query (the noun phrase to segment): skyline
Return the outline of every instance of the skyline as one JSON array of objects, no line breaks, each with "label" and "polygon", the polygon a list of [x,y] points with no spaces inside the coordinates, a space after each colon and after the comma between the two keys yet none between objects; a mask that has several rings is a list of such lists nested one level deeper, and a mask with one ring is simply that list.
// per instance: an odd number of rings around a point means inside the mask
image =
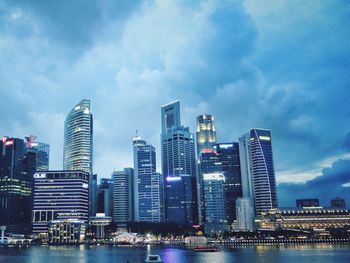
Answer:
[{"label": "skyline", "polygon": [[[310,196],[302,195],[295,198],[318,197],[326,200],[338,194],[349,201],[350,141],[349,107],[348,106],[350,78],[347,73],[350,60],[349,29],[343,26],[349,19],[349,3],[324,1],[318,3],[290,2],[260,3],[252,1],[237,1],[189,3],[167,1],[117,4],[93,1],[87,4],[77,2],[70,6],[66,3],[18,2],[0,1],[1,63],[1,120],[0,134],[20,138],[32,134],[37,135],[39,141],[51,144],[50,169],[62,169],[64,119],[73,105],[84,98],[91,98],[94,117],[94,168],[99,177],[109,177],[113,171],[132,166],[132,140],[135,130],[139,130],[141,137],[157,148],[157,158],[160,165],[160,106],[178,98],[182,104],[182,123],[195,133],[197,115],[207,113],[215,116],[218,143],[235,141],[250,128],[263,127],[272,131],[277,183],[284,183],[278,187],[278,194],[294,192],[301,194],[308,190]],[[287,182],[305,182],[311,179],[304,187],[287,184]],[[324,176],[317,178],[325,167]]]}]

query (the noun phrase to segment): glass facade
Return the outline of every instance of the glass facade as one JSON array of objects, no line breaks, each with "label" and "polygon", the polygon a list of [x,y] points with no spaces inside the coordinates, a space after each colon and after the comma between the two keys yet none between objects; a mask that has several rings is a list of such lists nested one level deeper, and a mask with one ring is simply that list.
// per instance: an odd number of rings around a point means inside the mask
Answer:
[{"label": "glass facade", "polygon": [[233,223],[236,218],[236,199],[242,196],[242,186],[240,166],[239,149],[238,143],[219,143],[214,145],[213,148],[214,153],[217,155],[218,159],[221,164],[221,170],[225,177],[225,200],[226,220],[229,225]]},{"label": "glass facade", "polygon": [[133,191],[133,184],[134,170],[131,168],[126,168],[122,171],[117,171],[113,172],[112,176],[113,180],[113,221],[119,226],[126,226],[127,222],[131,222],[134,220],[133,211],[134,196]]},{"label": "glass facade", "polygon": [[174,223],[185,226],[190,225],[197,224],[197,203],[195,199],[195,190],[196,192],[195,177],[188,175],[183,175],[179,176],[170,176],[166,178],[165,183],[165,188],[166,196],[165,194],[166,218],[166,222],[170,223]]},{"label": "glass facade", "polygon": [[4,137],[0,142],[0,225],[6,225],[8,233],[18,233],[22,234],[30,232],[31,204],[32,200],[32,192],[33,178],[36,168],[36,154],[32,152],[27,152],[25,142],[21,139]]},{"label": "glass facade", "polygon": [[87,172],[91,174],[93,170],[92,163],[93,158],[92,154],[93,152],[93,116],[90,110],[90,101],[85,99],[77,104],[69,113],[65,120],[64,137],[64,170],[79,170]]},{"label": "glass facade", "polygon": [[93,116],[90,107],[90,100],[84,99],[79,102],[70,112],[65,119],[64,130],[64,145],[63,168],[65,170],[78,170],[86,172],[90,174],[89,182],[90,187],[89,192],[90,197],[89,206],[89,214],[93,216],[96,212],[96,197],[93,192],[97,190],[92,187],[94,185],[93,170]]},{"label": "glass facade", "polygon": [[264,211],[268,211],[273,208],[277,208],[278,205],[276,183],[274,166],[272,150],[272,144],[271,133],[269,130],[261,129],[252,129],[250,132],[251,163],[252,167],[253,175],[254,192],[256,213],[259,214]]},{"label": "glass facade", "polygon": [[53,220],[77,219],[86,222],[88,221],[88,192],[89,174],[81,171],[47,171],[34,174],[34,195],[32,217],[33,233],[47,233],[48,223]]},{"label": "glass facade", "polygon": [[[162,162],[162,172],[165,180],[164,184],[167,185],[166,178],[173,177],[180,177],[183,175],[192,176],[191,181],[195,183],[194,189],[190,190],[193,195],[190,199],[196,203],[196,210],[197,208],[197,197],[196,174],[195,145],[194,138],[194,134],[190,132],[189,128],[181,125],[180,116],[180,101],[176,101],[163,106],[162,105],[161,112],[162,132],[161,136]],[[177,195],[176,191],[172,191],[169,187],[165,187],[165,196],[166,200],[176,199],[177,197],[171,195]],[[177,221],[176,218],[171,218],[171,216],[175,214],[166,211],[167,221]],[[198,222],[198,211],[191,214],[197,218],[191,218],[187,224],[191,222]],[[168,204],[165,209],[169,209]]]},{"label": "glass facade", "polygon": [[151,145],[149,145],[139,137],[133,138],[134,158],[134,211],[135,221],[144,222],[160,222],[164,221],[164,198],[163,194],[164,188],[164,184],[162,175],[156,172],[156,155],[155,148]]}]

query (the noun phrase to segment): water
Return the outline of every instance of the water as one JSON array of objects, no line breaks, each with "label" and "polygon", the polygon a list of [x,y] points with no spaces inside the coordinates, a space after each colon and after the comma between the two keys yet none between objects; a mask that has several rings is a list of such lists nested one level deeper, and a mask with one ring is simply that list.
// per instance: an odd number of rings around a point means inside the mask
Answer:
[{"label": "water", "polygon": [[268,263],[275,262],[294,262],[292,263],[315,262],[319,263],[328,262],[350,262],[350,245],[286,245],[247,247],[222,247],[222,250],[218,252],[198,252],[180,247],[172,248],[149,246],[141,248],[98,246],[90,247],[80,246],[74,247],[64,246],[48,247],[46,246],[21,249],[0,249],[0,263],[15,263],[86,263],[124,263],[128,261],[131,263],[136,263],[143,262],[147,254],[159,254],[165,263],[216,263],[239,262],[264,262]]}]

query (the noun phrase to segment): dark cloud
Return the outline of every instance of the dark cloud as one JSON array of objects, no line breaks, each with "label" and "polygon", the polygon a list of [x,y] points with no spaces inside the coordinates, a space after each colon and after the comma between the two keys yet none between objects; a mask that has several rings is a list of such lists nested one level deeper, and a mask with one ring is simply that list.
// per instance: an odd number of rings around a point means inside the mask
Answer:
[{"label": "dark cloud", "polygon": [[346,199],[348,205],[350,201],[350,160],[339,160],[333,163],[332,167],[324,169],[321,175],[303,184],[289,183],[282,183],[278,185],[279,206],[284,207],[291,207],[295,206],[295,200],[305,198],[320,198],[321,205],[328,206],[330,205],[330,199],[337,197],[340,197]]},{"label": "dark cloud", "polygon": [[350,98],[348,69],[350,57],[349,28],[344,26],[348,20],[348,2],[321,1],[316,4],[302,1],[266,3],[250,1],[134,1],[0,1],[0,113],[1,119],[0,134],[22,137],[30,133],[51,144],[51,168],[61,169],[62,156],[63,118],[81,98],[90,98],[95,119],[94,158],[96,172],[103,176],[109,176],[112,171],[132,164],[131,139],[137,128],[145,139],[156,146],[159,154],[160,105],[176,99],[181,99],[183,124],[195,129],[195,116],[204,113],[213,113],[216,117],[219,141],[237,140],[240,135],[255,126],[272,129],[275,161],[278,176],[285,171],[296,170],[321,169],[320,161],[342,155],[349,143],[342,144],[345,133],[350,130],[348,102]]}]

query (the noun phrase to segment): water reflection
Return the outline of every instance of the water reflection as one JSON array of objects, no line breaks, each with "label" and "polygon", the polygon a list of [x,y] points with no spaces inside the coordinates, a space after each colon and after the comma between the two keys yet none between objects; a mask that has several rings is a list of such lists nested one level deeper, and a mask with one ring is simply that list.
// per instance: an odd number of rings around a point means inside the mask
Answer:
[{"label": "water reflection", "polygon": [[327,262],[350,262],[350,245],[288,245],[279,246],[223,247],[221,251],[217,252],[196,252],[191,249],[187,249],[182,247],[163,247],[151,246],[135,248],[131,247],[120,247],[98,246],[84,247],[86,246],[75,246],[67,247],[63,246],[51,247],[33,247],[25,249],[0,249],[0,262],[19,263],[29,262],[36,263],[86,263],[106,263],[115,262],[124,263],[128,261],[130,263],[138,263],[143,262],[147,254],[159,254],[165,263],[210,263],[243,262],[285,262],[289,263],[314,262],[320,263]]}]

